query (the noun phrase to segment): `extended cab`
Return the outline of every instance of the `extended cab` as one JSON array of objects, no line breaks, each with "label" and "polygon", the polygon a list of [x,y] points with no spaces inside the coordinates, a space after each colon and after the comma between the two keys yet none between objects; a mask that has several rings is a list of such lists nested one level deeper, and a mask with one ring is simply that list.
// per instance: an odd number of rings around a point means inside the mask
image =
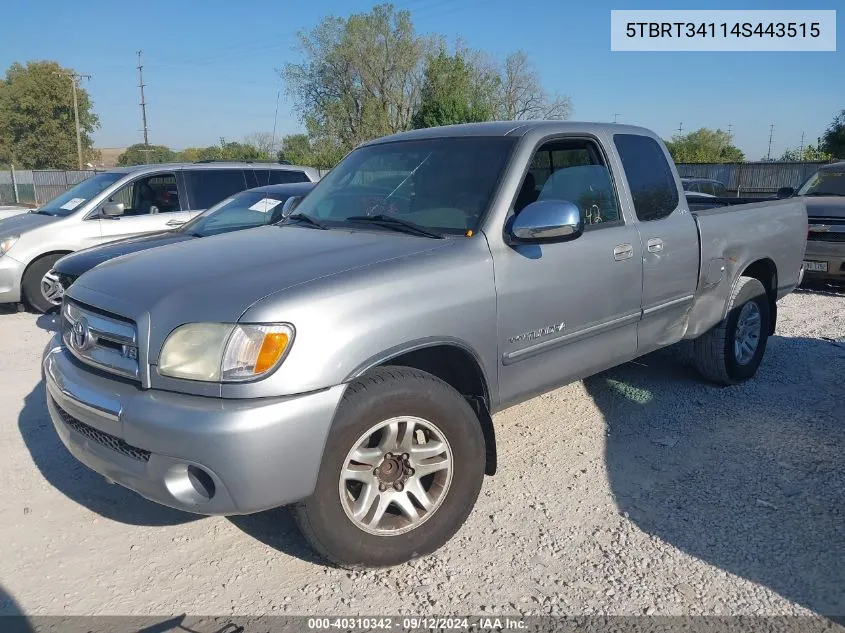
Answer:
[{"label": "extended cab", "polygon": [[417,130],[372,141],[354,150],[300,201],[289,200],[283,223],[125,255],[97,266],[77,279],[63,299],[61,332],[43,357],[48,409],[59,436],[74,456],[107,478],[159,503],[199,514],[245,514],[292,503],[304,534],[321,554],[342,565],[388,566],[434,551],[458,530],[474,506],[484,475],[496,471],[496,441],[491,415],[509,405],[685,339],[694,339],[695,361],[705,379],[721,385],[739,384],[755,375],[775,326],[776,302],[800,284],[807,229],[804,200],[794,199],[690,212],[669,154],[658,136],[640,127],[566,122],[499,122]]}]

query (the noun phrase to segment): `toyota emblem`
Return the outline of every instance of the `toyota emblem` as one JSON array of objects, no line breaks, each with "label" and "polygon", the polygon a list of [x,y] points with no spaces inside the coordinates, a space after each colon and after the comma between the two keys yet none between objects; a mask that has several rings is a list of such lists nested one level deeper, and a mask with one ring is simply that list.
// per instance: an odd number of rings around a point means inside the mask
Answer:
[{"label": "toyota emblem", "polygon": [[87,322],[85,319],[81,319],[75,323],[73,327],[71,336],[74,347],[81,351],[87,349],[90,344],[90,330]]}]

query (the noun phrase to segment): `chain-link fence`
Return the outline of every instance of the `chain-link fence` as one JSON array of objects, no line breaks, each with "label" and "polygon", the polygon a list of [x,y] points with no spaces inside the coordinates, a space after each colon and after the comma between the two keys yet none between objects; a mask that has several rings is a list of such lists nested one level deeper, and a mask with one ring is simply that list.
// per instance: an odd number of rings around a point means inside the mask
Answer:
[{"label": "chain-link fence", "polygon": [[44,203],[59,195],[97,172],[96,170],[0,170],[0,205],[11,205],[36,206]]}]

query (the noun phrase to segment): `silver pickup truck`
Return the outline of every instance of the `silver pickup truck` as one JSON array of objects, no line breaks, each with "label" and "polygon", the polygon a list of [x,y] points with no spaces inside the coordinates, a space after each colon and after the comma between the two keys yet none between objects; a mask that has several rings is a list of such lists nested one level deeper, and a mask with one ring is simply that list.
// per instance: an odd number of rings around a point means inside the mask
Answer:
[{"label": "silver pickup truck", "polygon": [[777,301],[800,284],[808,222],[804,201],[794,199],[721,208],[691,215],[670,156],[658,136],[640,127],[566,122],[497,122],[418,130],[371,141],[354,150],[306,196],[287,205],[282,223],[122,256],[82,274],[62,301],[61,333],[46,351],[43,363],[49,411],[58,434],[75,457],[110,480],[162,504],[201,514],[246,514],[290,504],[305,536],[327,558],[343,566],[390,566],[433,551],[452,537],[472,510],[485,474],[495,474],[497,453],[492,414],[515,403],[685,339],[694,339],[695,361],[705,379],[726,386],[754,377],[775,326]]}]

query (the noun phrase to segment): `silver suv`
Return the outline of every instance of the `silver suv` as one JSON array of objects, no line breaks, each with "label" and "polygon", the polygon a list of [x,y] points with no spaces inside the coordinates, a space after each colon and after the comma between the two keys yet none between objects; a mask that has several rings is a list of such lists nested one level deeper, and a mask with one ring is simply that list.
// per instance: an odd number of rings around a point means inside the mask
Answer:
[{"label": "silver suv", "polygon": [[205,162],[198,163],[145,165],[114,169],[94,175],[31,213],[16,216],[0,221],[0,303],[26,302],[35,311],[44,312],[61,303],[62,288],[52,270],[56,261],[68,253],[118,239],[164,230],[183,224],[207,208],[234,193],[261,185],[316,181],[320,174],[312,168],[272,163]]}]

